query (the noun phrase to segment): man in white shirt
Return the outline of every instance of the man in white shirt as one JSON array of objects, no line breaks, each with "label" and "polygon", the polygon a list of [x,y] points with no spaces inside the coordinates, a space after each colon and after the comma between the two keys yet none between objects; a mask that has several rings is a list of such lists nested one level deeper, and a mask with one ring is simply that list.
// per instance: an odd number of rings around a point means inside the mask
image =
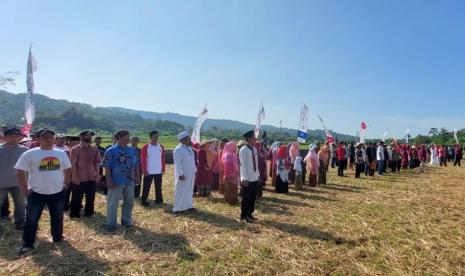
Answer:
[{"label": "man in white shirt", "polygon": [[240,178],[242,189],[241,214],[240,220],[245,222],[251,223],[257,219],[252,215],[255,209],[255,203],[259,179],[260,177],[258,166],[258,154],[256,149],[254,146],[256,143],[256,138],[253,129],[243,135],[247,143],[247,145],[241,148],[239,152],[240,166]]},{"label": "man in white shirt", "polygon": [[69,158],[65,152],[54,148],[55,134],[52,130],[44,128],[37,131],[37,136],[40,143],[40,147],[31,149],[23,153],[20,157],[15,166],[17,180],[22,191],[27,196],[26,219],[23,230],[23,245],[17,255],[22,255],[27,253],[33,249],[36,237],[38,222],[46,204],[50,212],[51,234],[54,242],[58,243],[62,241],[63,237],[63,211],[65,202],[66,188],[70,181],[71,173],[71,163]]},{"label": "man in white shirt", "polygon": [[379,175],[383,175],[385,163],[384,147],[383,146],[384,143],[382,142],[380,142],[377,148],[377,152],[376,157],[377,155],[378,169],[378,173]]},{"label": "man in white shirt", "polygon": [[143,188],[141,200],[141,204],[146,207],[150,205],[147,200],[150,190],[153,180],[155,183],[155,204],[163,204],[162,185],[162,176],[165,171],[165,151],[164,146],[158,143],[158,131],[154,130],[149,133],[150,139],[150,143],[143,146],[141,152],[141,162],[142,172],[144,176],[143,179]]},{"label": "man in white shirt", "polygon": [[196,168],[194,152],[191,147],[191,139],[187,131],[178,134],[178,138],[181,143],[174,149],[173,154],[174,165],[175,189],[173,213],[195,210],[193,207],[193,195],[195,178]]}]

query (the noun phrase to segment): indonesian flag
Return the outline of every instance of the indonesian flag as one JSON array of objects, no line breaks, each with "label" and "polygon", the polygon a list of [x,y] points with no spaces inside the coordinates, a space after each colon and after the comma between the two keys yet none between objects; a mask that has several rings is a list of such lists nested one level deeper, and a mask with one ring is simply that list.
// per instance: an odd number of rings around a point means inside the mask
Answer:
[{"label": "indonesian flag", "polygon": [[191,140],[195,143],[200,143],[200,137],[201,139],[200,133],[203,123],[205,122],[208,117],[208,114],[207,103],[199,115],[194,127]]},{"label": "indonesian flag", "polygon": [[360,143],[365,143],[365,138],[366,130],[367,126],[365,121],[363,121],[361,122],[360,131]]},{"label": "indonesian flag", "polygon": [[36,62],[32,54],[31,49],[32,45],[29,50],[29,53],[27,67],[27,91],[25,105],[25,124],[22,130],[22,134],[29,136],[32,125],[35,118],[35,106],[33,97],[34,93],[34,84],[33,73],[36,72],[37,68]]},{"label": "indonesian flag", "polygon": [[261,125],[265,118],[265,111],[262,101],[260,104],[258,113],[257,117],[256,126],[254,132],[255,130],[255,137],[258,138],[259,136]]}]

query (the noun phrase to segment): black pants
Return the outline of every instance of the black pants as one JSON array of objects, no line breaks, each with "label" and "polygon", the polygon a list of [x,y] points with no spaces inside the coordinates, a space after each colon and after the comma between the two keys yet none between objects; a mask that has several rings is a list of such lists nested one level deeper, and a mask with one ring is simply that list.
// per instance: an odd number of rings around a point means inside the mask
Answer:
[{"label": "black pants", "polygon": [[72,191],[71,187],[67,187],[69,188],[66,190],[65,199],[64,207],[64,211],[68,211],[70,208],[71,202],[70,204],[71,200],[71,195]]},{"label": "black pants", "polygon": [[258,182],[249,182],[247,187],[242,186],[242,190],[241,211],[241,218],[244,218],[252,215],[255,209],[255,204],[257,193]]},{"label": "black pants", "polygon": [[85,199],[84,216],[92,216],[94,213],[94,205],[96,189],[96,181],[89,181],[87,182],[82,182],[78,185],[73,184],[71,185],[72,193],[70,211],[70,217],[73,218],[79,217],[82,206],[82,200],[85,194]]},{"label": "black pants", "polygon": [[148,195],[149,195],[152,182],[153,180],[155,183],[155,203],[159,204],[163,203],[162,186],[162,174],[151,174],[143,177],[143,189],[141,198],[141,202],[143,203],[147,202]]},{"label": "black pants", "polygon": [[452,165],[457,166],[455,165],[461,166],[461,161],[462,157],[457,157],[456,155],[454,162],[454,164]]},{"label": "black pants", "polygon": [[355,166],[355,177],[358,178],[359,178],[361,174],[364,170],[365,168],[365,164],[363,163],[356,163]]},{"label": "black pants", "polygon": [[139,198],[141,193],[141,184],[139,183],[140,184],[135,184],[134,193],[135,193],[134,198]]},{"label": "black pants", "polygon": [[346,168],[347,164],[347,160],[339,160],[338,172],[338,176],[344,176],[344,169]]},{"label": "black pants", "polygon": [[47,205],[49,211],[52,237],[54,242],[58,242],[62,240],[63,236],[63,212],[66,193],[65,189],[59,193],[48,195],[33,192],[27,197],[26,219],[23,231],[23,236],[22,238],[25,246],[33,248],[35,242],[38,224],[40,218],[45,205]]},{"label": "black pants", "polygon": [[3,218],[9,217],[10,213],[9,208],[9,203],[8,194],[7,196],[4,203],[2,204],[0,213],[0,217]]},{"label": "black pants", "polygon": [[440,157],[440,166],[446,166],[447,168],[447,158],[446,157],[442,157],[441,159]]},{"label": "black pants", "polygon": [[390,161],[391,172],[396,172],[397,170],[397,162],[399,161],[392,161],[394,160]]}]

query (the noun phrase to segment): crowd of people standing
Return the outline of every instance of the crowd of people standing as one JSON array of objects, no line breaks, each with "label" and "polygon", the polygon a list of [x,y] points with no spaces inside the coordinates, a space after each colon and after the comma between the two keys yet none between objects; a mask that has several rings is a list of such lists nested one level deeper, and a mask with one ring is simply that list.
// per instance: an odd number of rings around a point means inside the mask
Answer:
[{"label": "crowd of people standing", "polygon": [[[158,142],[159,134],[156,130],[148,132],[149,142],[139,148],[140,138],[131,136],[128,130],[119,130],[114,133],[113,144],[102,148],[102,138],[91,131],[83,131],[77,136],[68,136],[57,134],[52,130],[44,128],[35,132],[32,140],[26,139],[18,127],[6,127],[3,132],[0,148],[0,204],[2,208],[2,217],[9,218],[8,194],[14,202],[14,221],[16,229],[23,231],[23,245],[17,254],[23,255],[33,249],[39,220],[44,207],[48,207],[53,242],[61,242],[63,238],[63,214],[68,210],[70,219],[94,216],[96,191],[101,190],[106,196],[106,230],[113,233],[118,227],[118,207],[122,200],[120,225],[130,229],[134,224],[132,214],[137,197],[143,207],[151,207],[149,196],[153,182],[155,191],[154,204],[163,204],[163,176],[166,171],[166,149]],[[196,144],[192,142],[189,133],[184,131],[177,136],[179,144],[173,151],[174,175],[174,196],[173,213],[177,215],[187,212],[195,212],[193,197],[210,197],[212,193],[221,194],[227,204],[236,205],[241,197],[240,220],[251,224],[258,219],[254,215],[256,200],[261,198],[268,178],[276,193],[289,193],[289,185],[294,185],[296,190],[302,190],[306,186],[326,185],[329,168],[337,168],[338,177],[347,176],[346,170],[353,170],[355,178],[360,178],[363,174],[367,177],[408,169],[424,171],[426,164],[445,166],[452,161],[454,166],[460,166],[463,153],[461,145],[413,145],[381,142],[377,143],[347,143],[342,141],[334,143],[310,144],[307,152],[304,156],[298,142],[287,144],[275,142],[269,146],[265,135],[259,142],[254,131],[247,131],[239,141],[209,139]]]}]

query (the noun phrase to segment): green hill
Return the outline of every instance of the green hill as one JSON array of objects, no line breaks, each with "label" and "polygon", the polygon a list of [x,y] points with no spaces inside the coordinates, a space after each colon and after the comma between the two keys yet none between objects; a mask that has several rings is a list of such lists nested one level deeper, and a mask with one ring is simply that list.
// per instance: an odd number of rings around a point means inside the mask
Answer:
[{"label": "green hill", "polygon": [[[117,107],[94,107],[89,104],[79,103],[53,99],[40,94],[35,94],[36,116],[34,127],[49,127],[61,132],[75,132],[81,129],[90,129],[110,133],[117,129],[125,128],[137,133],[144,133],[150,129],[157,129],[165,135],[174,135],[185,129],[191,129],[196,122],[196,117],[172,113],[162,113],[141,111]],[[0,89],[0,124],[15,124],[20,125],[24,124],[23,118],[25,94],[14,94]],[[204,125],[204,135],[208,137],[220,137],[237,138],[244,131],[255,127],[252,125],[232,120],[218,119],[208,119]],[[274,126],[264,125],[262,129],[268,131],[273,140],[289,141],[295,139],[297,130],[285,128],[281,129]],[[310,140],[324,140],[324,132],[321,130],[310,130]],[[340,140],[351,140],[355,137],[337,133],[332,133]]]}]

